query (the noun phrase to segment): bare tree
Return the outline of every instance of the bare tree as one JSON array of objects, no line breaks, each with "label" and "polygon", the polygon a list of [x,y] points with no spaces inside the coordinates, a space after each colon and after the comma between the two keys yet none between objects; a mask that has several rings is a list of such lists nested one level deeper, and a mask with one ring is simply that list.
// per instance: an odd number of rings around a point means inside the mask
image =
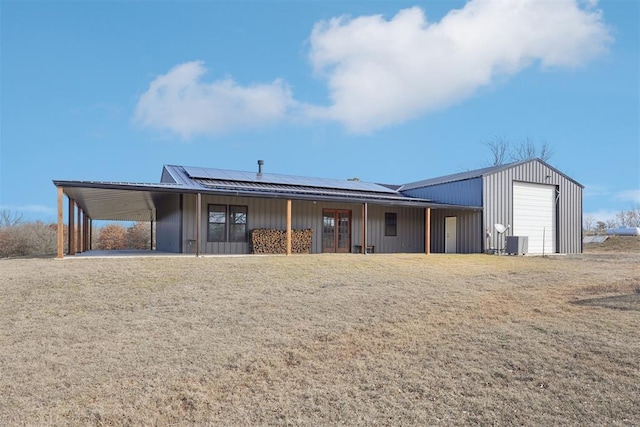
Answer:
[{"label": "bare tree", "polygon": [[111,250],[126,249],[127,245],[127,235],[126,230],[123,226],[116,224],[110,224],[100,229],[97,244],[98,248],[104,250]]},{"label": "bare tree", "polygon": [[616,214],[617,219],[620,226],[625,227],[640,227],[640,204],[638,206],[627,211],[622,211]]},{"label": "bare tree", "polygon": [[612,229],[617,227],[617,221],[613,220],[614,219],[610,219],[606,221],[606,225],[607,229]]},{"label": "bare tree", "polygon": [[150,249],[151,243],[150,241],[151,237],[151,227],[150,223],[144,222],[137,222],[132,226],[126,229],[127,236],[128,248],[133,249]]},{"label": "bare tree", "polygon": [[23,223],[24,218],[23,214],[19,213],[12,213],[10,210],[4,209],[0,213],[0,228],[8,228],[13,227],[19,225]]},{"label": "bare tree", "polygon": [[487,147],[491,153],[492,157],[490,164],[492,166],[502,165],[508,161],[516,161],[527,160],[535,158],[539,158],[544,161],[548,161],[553,156],[553,150],[545,140],[539,145],[529,138],[528,138],[518,145],[514,145],[503,137],[497,136],[490,140],[483,141],[483,145]]},{"label": "bare tree", "polygon": [[594,217],[590,215],[583,217],[583,229],[585,232],[589,232],[593,230],[593,226],[595,221]]},{"label": "bare tree", "polygon": [[539,158],[544,161],[548,161],[553,154],[553,151],[545,140],[538,147],[529,137],[518,146],[517,146],[512,149],[511,154],[511,159],[514,161],[527,160],[535,158]]},{"label": "bare tree", "polygon": [[51,224],[46,224],[40,221],[34,222],[27,222],[9,227],[0,227],[0,257],[23,256],[35,256],[52,254],[56,252],[57,244],[57,225]]},{"label": "bare tree", "polygon": [[504,138],[496,135],[493,139],[489,140],[483,141],[483,145],[485,145],[489,150],[492,156],[492,160],[490,162],[490,166],[496,166],[501,165],[505,163],[508,157],[508,153],[510,152],[510,145],[508,141]]}]

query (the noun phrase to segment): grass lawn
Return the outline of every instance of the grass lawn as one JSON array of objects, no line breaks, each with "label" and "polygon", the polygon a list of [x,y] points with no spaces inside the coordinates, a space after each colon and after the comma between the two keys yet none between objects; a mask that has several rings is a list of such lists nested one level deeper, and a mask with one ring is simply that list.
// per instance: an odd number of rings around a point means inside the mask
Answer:
[{"label": "grass lawn", "polygon": [[597,251],[575,256],[523,257],[476,255],[324,255],[100,259],[96,258],[0,260],[0,425],[209,425],[469,425],[640,425],[640,252]]}]

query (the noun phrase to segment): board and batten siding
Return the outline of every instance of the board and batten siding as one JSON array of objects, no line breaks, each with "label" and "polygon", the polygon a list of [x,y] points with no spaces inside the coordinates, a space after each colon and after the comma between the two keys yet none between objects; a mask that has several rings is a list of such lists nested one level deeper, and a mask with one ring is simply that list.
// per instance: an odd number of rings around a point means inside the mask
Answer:
[{"label": "board and batten siding", "polygon": [[156,249],[159,251],[177,253],[182,252],[182,241],[181,237],[182,223],[181,202],[182,196],[178,194],[170,194],[163,197],[156,205]]},{"label": "board and batten siding", "polygon": [[[424,252],[424,208],[418,208],[376,205],[369,204],[367,210],[367,244],[375,246],[375,252],[384,253],[396,253],[400,252],[419,253]],[[260,228],[286,230],[286,199],[249,198],[245,197],[202,195],[200,252],[207,254],[250,254],[250,242],[207,242],[207,210],[209,204],[236,205],[248,206],[248,231]],[[304,201],[292,200],[292,229],[313,229],[311,253],[322,253],[322,214],[324,209],[351,210],[351,252],[355,250],[355,245],[362,245],[362,203],[341,203]],[[195,217],[196,195],[184,195],[183,208],[183,234],[182,243],[184,252],[190,252],[189,242],[195,241]],[[386,212],[397,213],[398,222],[397,229],[397,236],[384,236]]]},{"label": "board and batten siding", "polygon": [[553,185],[557,187],[556,226],[556,252],[563,253],[582,253],[582,186],[541,162],[536,160],[532,161],[484,176],[483,195],[485,232],[491,232],[491,237],[488,241],[488,248],[504,248],[505,240],[505,235],[511,235],[510,228],[502,236],[495,231],[494,224],[498,223],[506,226],[513,224],[513,183],[517,182]]},{"label": "board and batten siding", "polygon": [[[367,224],[367,244],[375,246],[375,253],[424,253],[424,229],[425,213],[423,208],[415,208],[392,206],[373,205],[369,203],[368,207]],[[397,236],[385,236],[385,213],[397,213]]]},{"label": "board and batten siding", "polygon": [[482,211],[477,211],[448,209],[432,209],[431,214],[431,252],[436,253],[445,253],[445,217],[456,217],[456,253],[478,253],[482,251],[483,245],[482,220]]}]

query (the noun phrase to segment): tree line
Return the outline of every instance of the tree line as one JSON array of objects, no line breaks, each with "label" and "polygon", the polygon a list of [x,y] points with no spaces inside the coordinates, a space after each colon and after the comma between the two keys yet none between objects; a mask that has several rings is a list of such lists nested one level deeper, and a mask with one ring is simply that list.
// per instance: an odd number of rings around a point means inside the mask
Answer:
[{"label": "tree line", "polygon": [[[54,223],[45,223],[41,221],[25,221],[23,215],[14,213],[8,210],[1,210],[0,215],[0,258],[27,256],[54,256],[57,252],[57,235],[58,225]],[[92,240],[91,245],[92,249],[110,250],[131,249],[151,249],[152,245],[151,238],[151,222],[138,222],[126,227],[119,224],[108,224],[104,226],[92,226]],[[65,224],[63,232],[65,254],[68,250],[68,229]]]},{"label": "tree line", "polygon": [[640,227],[640,205],[626,211],[621,211],[617,213],[615,219],[609,219],[605,221],[598,219],[591,215],[585,216],[583,219],[583,230],[587,233],[603,234],[609,229],[620,227]]}]

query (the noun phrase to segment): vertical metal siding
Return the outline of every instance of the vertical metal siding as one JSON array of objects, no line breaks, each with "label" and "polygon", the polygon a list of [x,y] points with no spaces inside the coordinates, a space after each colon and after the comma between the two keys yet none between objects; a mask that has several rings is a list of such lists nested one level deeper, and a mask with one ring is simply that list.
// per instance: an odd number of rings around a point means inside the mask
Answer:
[{"label": "vertical metal siding", "polygon": [[482,212],[478,211],[443,209],[434,209],[431,215],[431,251],[434,253],[445,253],[445,218],[453,216],[457,218],[456,247],[458,253],[478,253],[482,251],[484,236],[482,230]]},{"label": "vertical metal siding", "polygon": [[[489,243],[493,247],[498,247],[498,235],[493,227],[496,222],[507,226],[513,223],[513,182],[515,181],[554,185],[558,187],[556,247],[559,253],[580,253],[582,249],[582,187],[540,162],[535,160],[484,177],[484,190],[483,198],[485,206],[484,215],[484,227],[491,230],[492,236]],[[510,235],[509,230],[505,234]]]},{"label": "vertical metal siding", "polygon": [[[367,229],[368,237],[368,245],[374,245],[376,253],[420,253],[424,252],[424,208],[418,208],[372,205],[370,204],[368,210],[368,225]],[[397,236],[385,236],[385,213],[397,213]]]},{"label": "vertical metal siding", "polygon": [[[375,251],[381,253],[395,253],[399,252],[418,253],[424,252],[424,208],[418,208],[374,205],[368,204],[368,245],[375,245]],[[200,244],[201,253],[218,254],[249,253],[249,243],[223,242],[206,242],[208,204],[246,205],[248,209],[248,231],[259,228],[270,228],[282,230],[286,229],[286,199],[262,199],[241,197],[202,195],[202,218]],[[292,205],[292,229],[313,229],[312,253],[322,253],[322,209],[342,209],[351,211],[351,251],[357,245],[362,245],[362,203],[346,203],[299,201],[293,200]],[[184,230],[183,247],[187,250],[189,240],[194,240],[195,195],[185,195],[183,220]],[[385,220],[384,215],[387,211],[398,213],[398,236],[384,236]]]},{"label": "vertical metal siding", "polygon": [[181,249],[179,236],[181,224],[180,219],[180,196],[171,194],[164,197],[156,206],[156,249],[160,251],[179,253]]},{"label": "vertical metal siding", "polygon": [[483,202],[482,197],[482,177],[440,184],[403,191],[403,194],[413,197],[423,198],[431,200],[439,203],[481,207]]}]

